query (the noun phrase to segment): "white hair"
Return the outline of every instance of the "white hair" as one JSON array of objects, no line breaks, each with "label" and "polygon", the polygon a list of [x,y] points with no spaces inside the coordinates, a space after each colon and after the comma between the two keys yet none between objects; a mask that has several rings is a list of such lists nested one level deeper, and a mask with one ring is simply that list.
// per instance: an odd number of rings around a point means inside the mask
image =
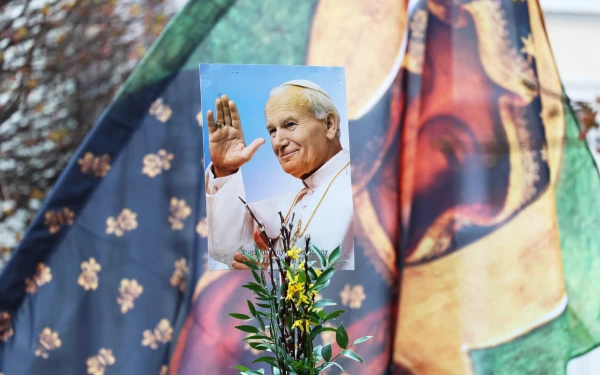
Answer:
[{"label": "white hair", "polygon": [[335,117],[336,135],[338,139],[341,137],[340,124],[340,117],[339,112],[331,99],[323,89],[311,81],[305,80],[294,80],[285,83],[271,90],[270,97],[284,93],[289,86],[296,86],[304,89],[303,95],[309,105],[309,109],[315,119],[322,120],[326,118],[328,113],[333,113]]}]

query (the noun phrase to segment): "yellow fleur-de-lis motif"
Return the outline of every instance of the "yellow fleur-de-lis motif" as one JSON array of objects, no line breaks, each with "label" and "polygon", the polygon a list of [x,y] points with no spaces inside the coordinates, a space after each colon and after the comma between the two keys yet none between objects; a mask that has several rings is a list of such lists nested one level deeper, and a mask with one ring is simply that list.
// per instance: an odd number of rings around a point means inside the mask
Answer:
[{"label": "yellow fleur-de-lis motif", "polygon": [[96,262],[95,258],[90,258],[89,261],[81,263],[81,267],[82,271],[78,279],[78,283],[85,291],[92,290],[96,290],[99,282],[98,273],[101,269],[101,265]]},{"label": "yellow fleur-de-lis motif", "polygon": [[167,365],[163,365],[161,368],[159,375],[167,375],[168,373],[168,367]]},{"label": "yellow fleur-de-lis motif", "polygon": [[205,217],[199,221],[196,227],[196,231],[202,238],[206,238],[208,234],[207,218]]},{"label": "yellow fleur-de-lis motif", "polygon": [[150,108],[149,113],[160,121],[164,123],[164,122],[168,121],[172,114],[172,110],[168,105],[163,102],[162,98],[157,98],[152,104]]},{"label": "yellow fleur-de-lis motif", "polygon": [[42,286],[46,284],[52,280],[51,268],[47,266],[43,263],[38,263],[35,274],[30,278],[26,278],[25,283],[25,289],[27,293],[34,293]]},{"label": "yellow fleur-de-lis motif", "polygon": [[170,204],[170,208],[171,214],[168,218],[169,223],[171,223],[172,230],[181,230],[184,226],[184,222],[191,213],[191,209],[186,203],[183,199],[179,199],[172,197]]},{"label": "yellow fleur-de-lis motif", "polygon": [[118,237],[123,236],[126,231],[131,231],[137,228],[137,214],[129,209],[125,207],[116,219],[112,216],[107,219],[107,227],[106,234],[113,234]]},{"label": "yellow fleur-de-lis motif", "polygon": [[181,258],[174,263],[175,269],[170,280],[171,285],[178,288],[182,293],[185,288],[185,278],[189,270],[185,258]]},{"label": "yellow fleur-de-lis motif", "polygon": [[55,211],[49,211],[45,213],[45,224],[48,228],[51,235],[59,231],[65,225],[72,226],[74,217],[75,216],[73,211],[66,207],[63,208],[63,209]]},{"label": "yellow fleur-de-lis motif", "polygon": [[62,343],[57,332],[53,332],[50,328],[46,327],[42,331],[39,336],[39,340],[40,346],[35,352],[36,356],[46,359],[49,357],[49,352],[58,348],[62,345]]},{"label": "yellow fleur-de-lis motif", "polygon": [[0,341],[6,342],[13,336],[14,332],[12,326],[12,320],[11,315],[7,312],[0,312]]},{"label": "yellow fleur-de-lis motif", "polygon": [[157,349],[159,344],[159,343],[166,344],[172,340],[173,329],[167,319],[162,319],[153,331],[149,330],[144,330],[143,335],[142,346],[148,346],[152,349]]},{"label": "yellow fleur-de-lis motif", "polygon": [[92,175],[96,177],[104,177],[109,171],[111,167],[110,164],[111,159],[109,155],[105,154],[101,156],[95,156],[90,152],[86,152],[83,158],[78,159],[78,163],[81,167],[82,173]]},{"label": "yellow fleur-de-lis motif", "polygon": [[93,375],[104,375],[107,366],[113,365],[116,361],[112,351],[113,350],[102,348],[96,356],[93,356],[87,359],[87,367],[88,365],[87,373]]},{"label": "yellow fleur-de-lis motif", "polygon": [[124,315],[128,311],[134,308],[134,300],[140,296],[143,291],[143,287],[134,279],[131,280],[127,279],[122,279],[120,285],[119,291],[121,296],[117,298],[117,302],[121,307],[121,311]]},{"label": "yellow fleur-de-lis motif", "polygon": [[163,149],[161,149],[155,154],[148,154],[144,157],[143,162],[143,166],[142,173],[152,178],[160,174],[164,170],[169,170],[171,166],[171,161],[174,157],[174,154],[170,153]]},{"label": "yellow fleur-de-lis motif", "polygon": [[341,300],[342,304],[348,306],[353,309],[357,309],[361,307],[363,302],[366,298],[366,293],[365,295],[364,289],[362,285],[356,285],[351,288],[347,283],[344,288],[340,293]]}]

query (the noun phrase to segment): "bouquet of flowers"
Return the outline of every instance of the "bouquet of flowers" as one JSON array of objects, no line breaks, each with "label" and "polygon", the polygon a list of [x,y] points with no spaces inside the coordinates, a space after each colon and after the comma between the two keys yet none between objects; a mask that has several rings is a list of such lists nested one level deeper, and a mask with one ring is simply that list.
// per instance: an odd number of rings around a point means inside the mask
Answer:
[{"label": "bouquet of flowers", "polygon": [[[334,267],[340,263],[341,247],[337,247],[326,258],[321,251],[310,243],[310,236],[305,236],[305,250],[301,249],[292,244],[293,220],[287,225],[280,212],[281,222],[280,240],[285,253],[280,259],[274,251],[274,241],[267,237],[263,226],[257,221],[261,230],[261,237],[269,246],[268,252],[263,253],[256,245],[254,255],[245,254],[249,260],[244,262],[251,270],[255,282],[249,282],[242,286],[252,291],[258,301],[256,305],[247,300],[250,315],[232,312],[230,316],[244,322],[236,328],[251,335],[244,339],[252,348],[266,353],[252,363],[268,363],[274,375],[315,375],[323,373],[328,367],[335,366],[343,369],[335,360],[342,355],[362,363],[362,359],[352,349],[356,345],[368,340],[373,336],[365,336],[351,342],[342,322],[336,327],[325,326],[325,322],[330,322],[338,318],[347,311],[340,309],[328,312],[324,308],[337,305],[333,300],[320,298],[319,293],[328,287],[335,272]],[[331,344],[314,346],[313,343],[318,334],[325,331],[335,332],[337,345],[342,349],[337,355],[333,356]],[[264,369],[254,370],[239,365],[235,367],[241,375],[264,374]],[[307,260],[312,253],[318,260],[322,269],[314,268],[316,261]]]}]

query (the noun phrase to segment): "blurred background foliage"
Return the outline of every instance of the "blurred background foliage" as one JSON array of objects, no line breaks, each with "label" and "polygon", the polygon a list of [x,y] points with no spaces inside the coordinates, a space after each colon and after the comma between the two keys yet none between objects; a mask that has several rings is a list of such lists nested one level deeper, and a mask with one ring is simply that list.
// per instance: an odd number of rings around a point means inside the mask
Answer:
[{"label": "blurred background foliage", "polygon": [[179,5],[174,1],[156,0],[13,0],[0,6],[0,256],[0,269],[18,244],[27,226],[70,158],[122,84],[177,10]]}]

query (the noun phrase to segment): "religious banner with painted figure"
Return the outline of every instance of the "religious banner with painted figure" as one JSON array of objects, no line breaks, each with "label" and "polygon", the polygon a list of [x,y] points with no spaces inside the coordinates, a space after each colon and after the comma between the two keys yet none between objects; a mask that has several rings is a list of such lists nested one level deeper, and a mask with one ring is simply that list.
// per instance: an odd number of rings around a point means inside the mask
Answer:
[{"label": "religious banner with painted figure", "polygon": [[[339,300],[349,336],[375,336],[360,351],[364,364],[342,359],[345,374],[479,375],[564,374],[568,361],[600,345],[599,309],[600,255],[600,176],[586,143],[578,140],[580,128],[563,94],[538,0],[379,0],[311,0],[296,2],[281,0],[215,0],[189,2],[169,26],[129,79],[65,170],[0,277],[0,373],[9,374],[231,374],[235,363],[251,367],[258,354],[226,314],[246,309],[250,292],[239,286],[253,279],[249,272],[210,271],[205,185],[207,152],[202,141],[208,110],[217,115],[216,100],[224,94],[238,106],[246,145],[252,145],[251,128],[267,132],[264,111],[271,89],[291,80],[308,80],[319,86],[341,107],[328,83],[304,75],[271,80],[258,106],[251,108],[262,115],[259,123],[248,122],[238,92],[218,88],[201,104],[199,62],[343,66],[346,74],[349,133],[341,129],[351,148],[355,272],[338,272],[322,297]],[[323,331],[315,343],[336,345],[335,333]],[[281,174],[285,174],[268,144],[257,150],[269,155]],[[246,203],[261,201],[260,191],[247,190]],[[244,165],[242,182],[252,184]]]},{"label": "religious banner with painted figure", "polygon": [[[313,251],[305,248],[306,238],[326,256],[338,247],[342,250],[341,262],[336,269],[354,270],[354,235],[352,223],[353,209],[345,77],[344,69],[331,67],[256,65],[200,64],[200,83],[202,111],[209,264],[210,270],[227,269],[249,269],[243,261],[251,261],[245,256],[254,254],[256,245],[263,251],[264,267],[269,267],[268,255],[271,245],[278,257],[286,257],[280,236],[280,226],[293,224],[295,229],[290,244],[299,251],[303,260],[308,253],[308,261],[319,261]],[[267,238],[261,237],[261,232],[265,233]]]}]

